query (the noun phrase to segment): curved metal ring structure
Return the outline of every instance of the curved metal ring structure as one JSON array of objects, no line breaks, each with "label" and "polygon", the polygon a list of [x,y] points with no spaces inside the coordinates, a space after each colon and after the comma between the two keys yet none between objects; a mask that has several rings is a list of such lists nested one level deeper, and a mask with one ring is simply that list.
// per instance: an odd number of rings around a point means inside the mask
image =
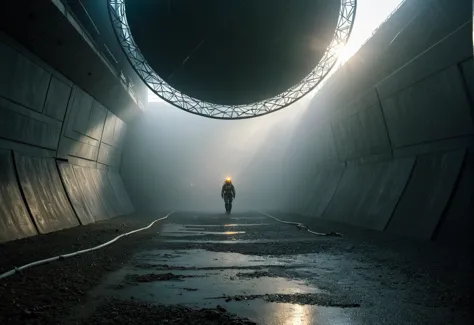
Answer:
[{"label": "curved metal ring structure", "polygon": [[113,28],[120,44],[129,61],[136,72],[150,89],[163,100],[181,109],[194,114],[217,119],[240,119],[251,118],[271,113],[281,109],[295,102],[303,97],[316,87],[326,76],[336,63],[338,59],[338,51],[349,39],[352,29],[356,12],[357,0],[342,0],[336,29],[332,40],[319,63],[302,81],[280,94],[268,99],[250,104],[242,105],[226,105],[214,104],[191,97],[173,88],[160,77],[150,66],[133,39],[126,17],[125,0],[108,0],[108,9]]}]

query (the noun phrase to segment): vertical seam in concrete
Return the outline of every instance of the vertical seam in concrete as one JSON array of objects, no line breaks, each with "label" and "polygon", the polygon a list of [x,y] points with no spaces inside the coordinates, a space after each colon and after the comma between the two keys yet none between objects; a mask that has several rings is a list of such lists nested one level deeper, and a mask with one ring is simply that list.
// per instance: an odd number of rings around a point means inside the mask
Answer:
[{"label": "vertical seam in concrete", "polygon": [[390,154],[392,158],[392,160],[394,156],[392,140],[391,140],[389,131],[385,115],[383,108],[382,103],[377,87],[374,87],[375,92],[378,102],[380,111],[382,116],[383,122],[386,132],[386,134],[389,146],[390,146]]},{"label": "vertical seam in concrete", "polygon": [[473,127],[474,127],[474,97],[473,99],[469,90],[469,86],[467,82],[467,79],[464,72],[462,68],[462,64],[469,61],[470,60],[474,60],[473,58],[470,58],[470,59],[460,62],[457,64],[457,68],[460,74],[464,92],[467,98],[470,107],[470,111],[471,119]]},{"label": "vertical seam in concrete", "polygon": [[72,86],[71,89],[66,107],[64,114],[63,119],[61,126],[60,134],[58,142],[56,148],[56,156],[58,155],[61,139],[63,137],[64,133],[64,128],[66,127],[67,121],[66,121],[68,113],[70,109],[71,100],[73,97],[74,92],[74,88]]},{"label": "vertical seam in concrete", "polygon": [[439,233],[441,226],[444,222],[446,218],[446,214],[448,210],[452,205],[453,198],[458,188],[459,184],[461,180],[461,176],[463,171],[466,166],[467,162],[467,150],[464,150],[464,154],[462,163],[459,170],[452,190],[449,196],[445,206],[442,211],[441,216],[439,219],[437,224],[431,235],[430,240],[436,239]]},{"label": "vertical seam in concrete", "polygon": [[112,146],[115,147],[116,135],[116,129],[118,117],[116,116],[115,115],[114,122],[114,123],[112,135],[112,139],[113,141],[111,142],[114,142]]},{"label": "vertical seam in concrete", "polygon": [[[117,215],[115,216],[125,215],[125,213],[123,213],[123,208],[122,203],[116,194],[112,184],[110,180],[109,173],[111,170],[112,169],[108,166],[106,166],[105,171],[105,175],[106,181],[109,185],[109,189],[111,190],[111,194],[113,195],[115,199],[115,203],[117,203],[120,211],[116,211]],[[115,207],[113,207],[114,209],[115,211]]]},{"label": "vertical seam in concrete", "polygon": [[86,94],[90,96],[92,100],[91,106],[89,112],[88,118],[85,130],[83,133],[86,136],[91,138],[87,133],[89,126],[89,125],[91,118],[92,112],[94,107],[94,103],[95,99],[87,93]]},{"label": "vertical seam in concrete", "polygon": [[[47,89],[45,97],[43,103],[42,108],[40,113],[43,113],[45,108],[46,103],[48,98],[49,92],[51,86],[52,80],[53,77],[51,73],[50,72],[50,76]],[[48,72],[49,74],[49,71]]]},{"label": "vertical seam in concrete", "polygon": [[324,218],[325,215],[330,206],[335,195],[338,190],[339,186],[339,185],[344,175],[347,168],[347,164],[348,163],[344,162],[344,167],[342,172],[340,176],[334,191],[333,192],[329,201],[322,213],[320,218]]},{"label": "vertical seam in concrete", "polygon": [[14,152],[12,149],[11,153],[11,157],[13,165],[15,176],[18,186],[21,195],[26,209],[30,219],[35,227],[37,234],[41,234],[41,233],[36,223],[30,208],[26,199],[26,196],[23,190],[23,188],[20,179],[16,161]]},{"label": "vertical seam in concrete", "polygon": [[414,171],[417,164],[418,156],[416,156],[415,160],[411,169],[409,175],[405,184],[395,205],[382,231],[386,231],[401,201],[409,184],[410,183],[413,176]]},{"label": "vertical seam in concrete", "polygon": [[105,130],[105,128],[107,121],[108,116],[110,112],[108,108],[104,106],[104,107],[106,110],[107,111],[106,114],[104,121],[104,123],[101,134],[99,142],[99,146],[96,159],[96,164],[98,161],[98,159],[100,154],[100,150],[102,146],[103,139],[103,135]]},{"label": "vertical seam in concrete", "polygon": [[66,195],[68,201],[80,225],[83,225],[73,204],[72,203],[71,199],[65,185],[65,182],[61,173],[59,167],[57,159],[55,159],[55,163],[56,169],[58,173],[62,186]]}]

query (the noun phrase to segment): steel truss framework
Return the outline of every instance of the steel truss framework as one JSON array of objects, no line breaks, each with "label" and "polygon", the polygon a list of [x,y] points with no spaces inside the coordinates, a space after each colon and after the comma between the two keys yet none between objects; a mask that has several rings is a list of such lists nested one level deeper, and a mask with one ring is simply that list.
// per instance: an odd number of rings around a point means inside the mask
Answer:
[{"label": "steel truss framework", "polygon": [[342,0],[336,29],[332,40],[319,63],[302,81],[280,94],[268,99],[250,104],[240,105],[221,105],[199,100],[189,96],[173,88],[160,77],[147,62],[133,39],[126,17],[125,0],[108,0],[108,10],[115,33],[121,46],[133,68],[149,88],[163,100],[181,109],[194,114],[217,119],[240,119],[256,117],[277,111],[297,101],[314,89],[326,76],[336,63],[338,59],[338,51],[349,39],[352,29],[356,12],[357,0]]}]

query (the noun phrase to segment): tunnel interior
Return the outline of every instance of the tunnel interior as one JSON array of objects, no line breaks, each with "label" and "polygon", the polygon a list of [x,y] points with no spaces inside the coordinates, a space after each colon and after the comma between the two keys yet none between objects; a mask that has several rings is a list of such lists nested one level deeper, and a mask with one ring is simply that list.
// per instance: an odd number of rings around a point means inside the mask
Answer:
[{"label": "tunnel interior", "polygon": [[[5,324],[109,324],[170,323],[194,324],[471,324],[474,178],[474,104],[473,11],[471,1],[403,0],[349,59],[339,64],[317,89],[285,109],[253,119],[226,121],[204,118],[177,109],[163,100],[147,102],[148,90],[119,43],[113,29],[106,1],[13,1],[0,10],[0,296],[0,323]],[[228,105],[249,103],[273,96],[305,77],[323,55],[336,25],[339,1],[273,1],[271,6],[262,1],[127,1],[127,16],[133,36],[152,68],[173,87],[201,100]],[[357,31],[385,5],[359,0],[351,42],[357,40]],[[225,177],[231,177],[236,191],[231,214],[225,214],[221,191]]]}]

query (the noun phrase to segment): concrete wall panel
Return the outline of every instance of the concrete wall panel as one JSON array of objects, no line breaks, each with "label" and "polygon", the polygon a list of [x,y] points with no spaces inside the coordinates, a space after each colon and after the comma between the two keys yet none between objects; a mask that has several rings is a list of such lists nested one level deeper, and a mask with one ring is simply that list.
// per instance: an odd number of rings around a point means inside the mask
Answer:
[{"label": "concrete wall panel", "polygon": [[116,198],[120,205],[120,210],[121,214],[129,214],[134,211],[134,207],[129,197],[122,180],[121,176],[116,172],[112,171],[108,171],[108,177]]},{"label": "concrete wall panel", "polygon": [[117,118],[113,113],[109,111],[106,119],[102,138],[102,142],[103,142],[113,147],[115,143],[114,138],[114,134],[115,126]]},{"label": "concrete wall panel", "polygon": [[[411,22],[403,27],[396,39],[390,40],[394,47],[400,51],[395,52],[393,51],[389,52],[394,59],[397,56],[407,57],[415,50],[420,52],[424,49],[444,38],[463,24],[469,22],[471,18],[472,6],[472,0],[458,0],[454,2],[443,0],[417,0],[412,2],[422,11]],[[453,51],[460,49],[453,47]],[[410,47],[415,48],[413,50],[407,49]]]},{"label": "concrete wall panel", "polygon": [[431,239],[450,197],[459,174],[465,154],[465,150],[464,150],[418,156],[412,175],[400,201],[386,230],[396,234],[415,237],[428,240]]},{"label": "concrete wall panel", "polygon": [[0,77],[0,96],[7,98],[9,97],[9,93],[14,73],[15,69],[15,63],[19,54],[12,48],[2,41],[0,41],[0,72],[1,70]]},{"label": "concrete wall panel", "polygon": [[101,139],[105,121],[107,113],[107,109],[101,105],[97,101],[93,101],[92,108],[91,110],[87,128],[85,134],[92,138],[100,141]]},{"label": "concrete wall panel", "polygon": [[0,40],[0,96],[10,99],[30,109],[40,112],[42,112],[47,90],[50,82],[51,74],[33,62],[22,55],[17,51],[2,40]]},{"label": "concrete wall panel", "polygon": [[81,134],[86,134],[88,127],[89,118],[91,113],[93,102],[93,98],[79,88],[75,87],[74,94],[72,99],[71,116],[69,122],[72,126],[71,129]]},{"label": "concrete wall panel", "polygon": [[73,169],[80,188],[85,202],[95,221],[99,221],[101,220],[108,219],[108,215],[104,205],[100,197],[100,194],[95,185],[91,173],[89,172],[90,168],[86,167],[79,166],[73,165]]},{"label": "concrete wall panel", "polygon": [[74,87],[72,96],[67,111],[62,135],[58,151],[58,157],[67,159],[70,156],[81,158],[93,161],[97,161],[105,116],[107,110],[90,96],[77,87]]},{"label": "concrete wall panel", "polygon": [[54,77],[52,77],[47,96],[44,108],[43,113],[48,116],[56,119],[60,121],[64,121],[65,114],[68,104],[71,93],[71,87],[66,84],[60,80]]},{"label": "concrete wall panel", "polygon": [[312,185],[307,193],[308,197],[306,199],[302,208],[302,214],[317,217],[321,217],[329,204],[335,192],[344,170],[343,168],[335,168],[331,169],[318,169],[315,175],[311,179]]},{"label": "concrete wall panel", "polygon": [[[468,24],[464,24],[461,28],[455,30],[450,30],[451,34],[443,39],[438,39],[436,44],[417,56],[412,58],[408,63],[402,66],[392,74],[379,81],[377,88],[381,98],[389,97],[398,92],[428,77],[457,64],[467,59],[472,56],[472,50],[469,44],[469,40],[471,32],[471,28]],[[398,55],[400,52],[395,52],[391,55]],[[432,28],[428,27],[426,31],[429,32]],[[414,36],[406,36],[413,40]]]},{"label": "concrete wall panel", "polygon": [[123,121],[118,118],[116,120],[114,131],[114,146],[117,148],[121,149],[126,132],[126,125]]},{"label": "concrete wall panel", "polygon": [[347,167],[330,204],[323,217],[335,221],[380,231],[384,229],[390,218],[404,188],[414,165],[414,159],[406,158],[392,161],[367,165],[351,166]]},{"label": "concrete wall panel", "polygon": [[376,104],[363,109],[351,116],[332,123],[336,145],[339,155],[339,159],[343,161],[369,156],[381,154],[386,154],[390,152],[390,143],[387,136],[387,132],[384,123],[382,113],[378,104]]},{"label": "concrete wall panel", "polygon": [[62,136],[58,151],[58,157],[62,158],[67,159],[69,155],[76,157],[94,161],[97,159],[99,147],[95,146],[72,139],[68,137]]},{"label": "concrete wall panel", "polygon": [[15,168],[12,160],[11,151],[7,150],[0,150],[0,243],[25,237],[36,235],[37,231],[31,219],[20,191],[15,174]]},{"label": "concrete wall panel", "polygon": [[122,210],[122,206],[119,202],[116,196],[108,175],[107,168],[101,168],[100,167],[96,170],[98,175],[98,179],[100,182],[100,187],[101,195],[108,203],[112,207],[114,212],[114,216],[125,214]]},{"label": "concrete wall panel", "polygon": [[116,167],[120,166],[121,160],[121,151],[118,149],[114,147],[108,145],[104,143],[102,143],[100,147],[97,161],[102,164],[104,164],[112,167]]},{"label": "concrete wall panel", "polygon": [[452,245],[467,246],[471,247],[474,243],[474,239],[472,235],[472,230],[474,227],[474,152],[469,152],[465,158],[462,171],[449,206],[439,225],[438,230],[435,235],[435,240]]},{"label": "concrete wall panel", "polygon": [[109,194],[109,187],[108,189],[109,184],[104,183],[99,170],[91,168],[86,169],[86,174],[90,174],[87,176],[91,179],[100,198],[107,213],[108,218],[111,218],[117,216],[117,213],[114,208],[114,203]]},{"label": "concrete wall panel", "polygon": [[15,153],[15,161],[17,168],[21,186],[25,195],[26,201],[31,212],[34,221],[40,233],[46,233],[79,225],[78,220],[69,202],[63,187],[54,159],[48,158],[39,158],[27,156]]},{"label": "concrete wall panel", "polygon": [[306,161],[307,162],[312,164],[319,163],[323,163],[328,161],[332,161],[337,162],[338,158],[338,154],[336,146],[332,129],[331,129],[330,121],[327,120],[316,123],[313,127],[314,132],[310,136],[306,137],[301,150]]},{"label": "concrete wall panel", "polygon": [[461,66],[469,94],[472,101],[474,101],[474,59],[470,59],[462,64]]},{"label": "concrete wall panel", "polygon": [[[295,190],[300,197],[292,196],[288,203],[289,208],[301,212],[311,211],[311,203],[327,193],[314,191],[314,195],[305,196],[308,186],[300,182],[309,178],[316,188],[326,174],[317,172],[317,164],[333,164],[329,143],[336,143],[338,161],[347,166],[338,188],[323,217],[333,220],[382,231],[386,226],[390,232],[427,239],[431,238],[449,197],[453,198],[445,218],[439,229],[437,238],[446,242],[458,236],[466,237],[467,233],[456,227],[468,229],[472,221],[472,196],[474,183],[470,172],[464,171],[460,179],[457,191],[453,192],[462,159],[462,152],[474,147],[474,68],[472,56],[472,0],[451,1],[439,0],[408,0],[401,7],[353,57],[327,81],[311,102],[297,128],[306,136],[292,135],[291,158],[285,162],[286,169],[293,169],[286,188]],[[320,141],[325,137],[331,141]],[[461,156],[454,151],[461,150]]]},{"label": "concrete wall panel", "polygon": [[[65,16],[60,12],[62,4],[58,1],[54,1],[51,5],[58,6],[56,15],[59,19],[57,25],[41,35],[29,44],[34,52],[41,56],[46,61],[51,64],[78,85],[96,98],[103,104],[125,119],[130,118],[141,112],[141,110],[128,92],[126,87],[122,83],[113,67],[107,62],[100,52],[87,37],[81,26],[74,21],[74,17],[70,15]],[[59,44],[57,40],[69,40]]]},{"label": "concrete wall panel", "polygon": [[74,172],[73,166],[68,163],[59,161],[57,162],[60,173],[61,178],[65,186],[67,194],[69,198],[73,208],[78,218],[82,225],[83,225],[95,222],[95,220],[90,210],[86,200],[86,195],[84,195]]},{"label": "concrete wall panel", "polygon": [[383,108],[393,146],[398,147],[447,138],[471,134],[474,132],[473,124],[470,114],[470,108],[459,71],[455,65],[401,91],[393,96],[383,99]]},{"label": "concrete wall panel", "polygon": [[4,149],[12,151],[39,157],[45,157],[54,158],[56,157],[56,153],[54,150],[41,148],[36,146],[26,144],[14,141],[3,139],[0,138],[0,149]]},{"label": "concrete wall panel", "polygon": [[10,84],[9,98],[16,102],[21,104],[38,112],[42,112],[51,77],[51,74],[40,67],[28,59],[21,55],[18,55],[17,58],[13,78]]},{"label": "concrete wall panel", "polygon": [[[16,151],[15,160],[10,161],[19,171],[21,183],[15,192],[12,177],[16,176],[9,167],[9,161],[3,159],[3,150],[0,150],[0,195],[0,242],[39,233],[44,233],[107,218],[133,210],[119,175],[108,176],[108,166],[119,167],[122,143],[127,127],[115,114],[110,114],[109,132],[101,150],[101,163],[97,162],[108,109],[114,110],[116,114],[130,118],[141,111],[105,61],[97,57],[97,50],[80,35],[71,38],[71,32],[77,32],[82,30],[69,15],[65,16],[59,9],[61,2],[42,1],[37,7],[34,1],[8,6],[0,14],[10,33],[0,32],[0,148]],[[54,161],[55,156],[80,162],[95,168],[75,167],[70,163]],[[21,211],[21,190],[25,190],[26,200]],[[74,83],[62,74],[65,70],[75,78]],[[46,59],[56,67],[57,71],[41,59]],[[54,31],[43,26],[46,21],[48,26],[56,26]],[[81,62],[79,66],[71,62]],[[96,97],[103,102],[98,103]],[[104,107],[104,103],[112,107]],[[30,217],[28,207],[32,212]]]},{"label": "concrete wall panel", "polygon": [[61,128],[61,123],[58,121],[7,100],[0,97],[0,137],[55,150],[58,144]]},{"label": "concrete wall panel", "polygon": [[304,180],[295,185],[291,188],[289,188],[287,206],[288,209],[297,213],[303,213],[303,208],[306,203],[308,199],[308,195],[310,183],[308,180]]},{"label": "concrete wall panel", "polygon": [[[373,37],[340,69],[327,81],[322,90],[318,92],[311,104],[315,108],[308,111],[305,126],[311,125],[314,121],[325,117],[333,112],[345,110],[347,105],[361,94],[371,90],[374,86],[431,47],[452,32],[459,26],[470,20],[469,13],[472,9],[471,0],[461,0],[454,2],[450,2],[443,0],[426,1],[422,0],[410,0],[404,2],[400,9],[393,15],[391,19],[381,26]],[[471,27],[467,26],[447,47],[444,55],[438,55],[433,51],[433,60],[426,61],[426,66],[433,69],[428,75],[438,71],[441,63],[445,68],[457,63],[457,58],[445,63],[446,57],[461,54],[461,57],[468,58],[472,53],[471,36],[464,36],[471,33]],[[464,49],[466,45],[471,46],[466,57]],[[423,62],[417,62],[416,66],[422,66]],[[422,79],[426,74],[419,74]]]}]

